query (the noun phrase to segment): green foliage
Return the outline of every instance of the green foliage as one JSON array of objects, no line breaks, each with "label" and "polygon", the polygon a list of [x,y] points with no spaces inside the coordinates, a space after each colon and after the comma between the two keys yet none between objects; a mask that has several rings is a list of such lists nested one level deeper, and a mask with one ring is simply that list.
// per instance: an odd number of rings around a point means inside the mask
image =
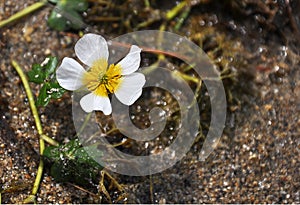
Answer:
[{"label": "green foliage", "polygon": [[43,63],[41,64],[35,64],[32,66],[32,70],[27,73],[30,82],[35,82],[33,83],[41,84],[42,86],[36,101],[37,106],[45,106],[49,103],[51,99],[56,99],[61,98],[65,91],[58,83],[55,76],[55,72],[58,62],[57,58],[55,57],[47,57]]},{"label": "green foliage", "polygon": [[[102,167],[90,157],[83,147],[80,144],[78,139],[74,139],[68,143],[57,147],[53,146],[46,147],[44,151],[43,155],[52,161],[53,163],[51,167],[51,174],[55,179],[56,181],[61,182],[73,182],[77,184],[84,185],[88,185],[90,181],[95,180],[99,171]],[[87,148],[94,149],[97,156],[101,157],[102,155],[95,145],[94,145]]]},{"label": "green foliage", "polygon": [[59,31],[65,31],[63,30],[73,29],[77,30],[82,28],[84,24],[84,23],[80,14],[82,12],[86,11],[88,7],[88,3],[84,0],[48,0],[52,3],[56,4],[48,19],[48,24],[50,27]]}]

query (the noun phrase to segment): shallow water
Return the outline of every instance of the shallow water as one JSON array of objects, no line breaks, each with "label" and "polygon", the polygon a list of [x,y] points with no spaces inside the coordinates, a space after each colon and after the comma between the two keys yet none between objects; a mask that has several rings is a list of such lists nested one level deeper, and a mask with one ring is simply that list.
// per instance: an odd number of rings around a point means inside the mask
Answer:
[{"label": "shallow water", "polygon": [[[200,4],[192,8],[182,27],[177,32],[188,37],[198,44],[203,44],[203,48],[211,58],[215,58],[220,70],[229,69],[228,73],[237,76],[224,79],[228,102],[227,122],[221,140],[212,154],[203,162],[197,159],[204,139],[200,138],[183,159],[173,167],[161,173],[143,177],[132,177],[115,174],[113,175],[124,187],[127,193],[127,201],[134,203],[300,203],[299,153],[300,143],[300,95],[299,44],[296,39],[297,31],[291,25],[288,15],[261,9],[258,5],[252,4],[247,1],[236,10],[236,0],[232,5],[213,2]],[[1,96],[0,101],[0,190],[6,190],[2,195],[2,203],[15,203],[23,200],[29,194],[37,169],[39,158],[38,136],[22,83],[11,65],[11,59],[17,60],[26,72],[33,63],[40,63],[49,54],[57,56],[61,59],[66,56],[74,56],[73,47],[78,38],[77,33],[52,31],[45,23],[51,7],[47,7],[7,27],[1,28],[0,39],[1,56],[0,89]],[[119,22],[96,22],[91,19],[87,19],[89,26],[88,31],[96,31],[109,38],[131,31],[133,27],[151,16],[149,11],[143,5],[128,1],[126,11],[109,6],[95,7],[86,14],[99,15],[99,11],[106,15],[124,15],[127,20],[131,21],[131,25]],[[66,141],[76,134],[72,120],[72,108],[70,94],[65,94],[61,100],[53,102],[47,107],[39,110],[45,133],[61,142]],[[100,199],[67,183],[57,183],[51,178],[48,163],[37,198],[37,203],[99,203]],[[121,150],[142,154],[158,151],[172,141],[171,133],[176,133],[176,124],[171,121],[168,129],[160,139],[148,144],[132,142]],[[6,1],[0,0],[0,20],[31,4],[35,1],[12,0]],[[137,113],[133,121],[139,123],[141,127],[147,127],[149,123],[148,116],[139,115],[139,109],[148,109],[136,107],[131,108]],[[160,9],[158,1],[149,1],[159,15],[175,6],[165,3]],[[160,102],[170,108],[175,109],[176,105],[166,97]],[[164,18],[142,29],[158,29]],[[297,21],[298,3],[293,2],[292,13]],[[167,23],[167,30],[174,31],[175,19]],[[211,118],[202,112],[203,126]],[[154,61],[150,56],[145,56],[144,64]],[[156,91],[151,91],[148,97],[154,100]],[[33,92],[37,93],[39,87],[31,84]],[[119,195],[111,192],[112,198],[116,199]],[[265,8],[277,9],[275,4]],[[118,134],[111,140],[118,141]],[[88,191],[96,193],[95,187]],[[207,95],[202,102],[207,103]],[[279,8],[286,11],[281,4]]]}]

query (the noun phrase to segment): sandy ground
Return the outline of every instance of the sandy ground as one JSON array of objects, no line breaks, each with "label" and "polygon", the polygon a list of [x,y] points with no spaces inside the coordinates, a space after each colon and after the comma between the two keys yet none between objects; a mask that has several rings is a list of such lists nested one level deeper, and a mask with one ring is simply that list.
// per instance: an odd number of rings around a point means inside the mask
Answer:
[{"label": "sandy ground", "polygon": [[[146,177],[133,177],[114,175],[119,182],[123,184],[128,194],[128,201],[135,203],[300,203],[300,116],[300,79],[299,58],[296,54],[299,49],[294,52],[287,52],[287,57],[282,57],[282,43],[275,40],[252,46],[256,49],[263,48],[271,52],[265,56],[270,59],[265,65],[273,65],[270,70],[260,70],[256,64],[258,57],[261,61],[264,52],[259,53],[249,66],[255,70],[253,79],[241,78],[238,84],[243,87],[242,91],[233,91],[234,95],[239,95],[239,105],[230,111],[227,116],[227,122],[225,131],[217,148],[206,161],[200,162],[197,157],[198,146],[194,145],[189,153],[173,167],[161,173]],[[47,27],[45,19],[50,9],[46,8],[12,25],[1,29],[0,36],[1,69],[0,75],[0,189],[4,190],[10,187],[19,187],[2,194],[2,203],[16,203],[22,201],[29,193],[34,180],[39,160],[38,143],[38,136],[21,80],[11,65],[11,59],[18,61],[25,71],[29,71],[32,64],[42,62],[46,55],[52,54],[61,58],[74,55],[73,47],[78,37],[67,33],[54,31]],[[57,140],[62,141],[75,133],[72,122],[70,94],[66,94],[60,101],[51,104],[46,108],[39,111],[46,133]],[[56,183],[49,174],[49,168],[46,167],[41,185],[37,197],[37,203],[96,203],[100,201],[89,194],[67,183]],[[0,20],[35,2],[33,0],[0,0]],[[37,91],[37,87],[32,86],[33,91]]]}]

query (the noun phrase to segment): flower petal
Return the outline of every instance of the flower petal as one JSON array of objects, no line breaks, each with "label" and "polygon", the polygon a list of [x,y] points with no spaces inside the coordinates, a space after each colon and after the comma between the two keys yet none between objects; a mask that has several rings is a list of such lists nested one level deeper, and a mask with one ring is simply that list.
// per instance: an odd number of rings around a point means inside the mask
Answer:
[{"label": "flower petal", "polygon": [[140,52],[141,54],[141,49],[137,46],[136,45],[132,45],[129,52],[129,53],[117,64],[121,66],[122,70],[122,75],[127,75],[132,73],[136,71],[139,67],[141,59]]},{"label": "flower petal", "polygon": [[101,36],[96,34],[93,34],[89,33],[91,34],[86,34],[81,38],[78,40],[75,46],[75,52],[77,56],[82,62],[90,67],[92,66],[94,62],[98,60],[103,59],[107,61],[109,55],[107,43],[105,39]]},{"label": "flower petal", "polygon": [[89,113],[90,112],[99,110],[103,112],[106,116],[107,115],[111,114],[112,110],[112,109],[109,98],[107,97],[98,96],[92,93],[86,95],[80,100],[80,104],[82,108],[84,111]]},{"label": "flower petal", "polygon": [[76,90],[83,86],[82,82],[82,78],[84,74],[86,71],[85,70],[78,62],[71,58],[65,57],[62,62],[62,63],[58,68],[56,72],[56,76],[57,80],[61,87],[68,90]]},{"label": "flower petal", "polygon": [[135,73],[128,75],[123,77],[123,78],[118,88],[115,92],[116,97],[124,104],[127,105],[131,105],[141,96],[142,92],[142,87],[144,86],[145,82],[145,77],[143,74],[139,73]]}]

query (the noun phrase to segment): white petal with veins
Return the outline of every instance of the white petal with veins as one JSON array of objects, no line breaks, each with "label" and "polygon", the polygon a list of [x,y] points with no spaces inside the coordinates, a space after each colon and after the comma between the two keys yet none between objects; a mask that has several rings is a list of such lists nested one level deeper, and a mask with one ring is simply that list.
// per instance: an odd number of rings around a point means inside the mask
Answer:
[{"label": "white petal with veins", "polygon": [[142,92],[142,87],[144,86],[145,82],[145,77],[143,74],[139,73],[134,73],[123,77],[121,83],[118,88],[115,92],[115,94],[119,101],[126,105],[131,105],[141,96]]},{"label": "white petal with veins", "polygon": [[107,115],[111,114],[112,110],[112,109],[109,98],[108,97],[104,97],[98,96],[92,93],[90,93],[81,98],[80,103],[81,106],[84,111],[88,113],[94,111],[101,111],[106,115]]},{"label": "white petal with veins", "polygon": [[98,60],[103,59],[107,61],[109,55],[107,43],[105,39],[101,36],[96,34],[93,34],[89,33],[91,34],[86,34],[81,38],[78,40],[75,46],[75,52],[77,56],[82,62],[90,67],[92,66],[94,62]]},{"label": "white petal with veins", "polygon": [[122,75],[127,75],[132,73],[138,70],[140,64],[141,58],[140,56],[141,50],[138,46],[132,45],[129,52],[129,53],[117,64],[121,66],[122,70]]},{"label": "white petal with veins", "polygon": [[78,62],[71,58],[65,57],[62,62],[62,63],[58,68],[56,72],[56,76],[57,80],[61,87],[65,88],[64,89],[73,91],[78,89],[83,86],[82,81],[82,77],[86,71],[85,70]]}]

